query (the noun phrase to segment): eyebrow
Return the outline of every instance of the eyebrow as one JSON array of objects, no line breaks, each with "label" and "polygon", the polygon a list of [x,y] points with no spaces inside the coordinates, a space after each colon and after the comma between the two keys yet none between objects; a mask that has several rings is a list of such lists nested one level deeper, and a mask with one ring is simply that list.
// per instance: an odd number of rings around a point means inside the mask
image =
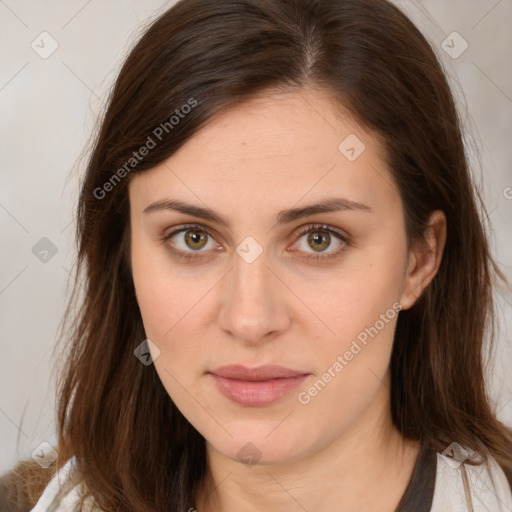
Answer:
[{"label": "eyebrow", "polygon": [[[301,207],[292,208],[280,211],[276,216],[275,224],[286,224],[301,218],[308,217],[320,213],[324,213],[342,211],[357,211],[368,212],[373,211],[371,207],[365,204],[347,199],[341,198],[329,198]],[[166,199],[154,202],[146,207],[143,211],[144,214],[149,214],[154,212],[167,210],[176,211],[217,223],[230,229],[230,223],[224,216],[211,209],[189,204],[179,200]]]}]

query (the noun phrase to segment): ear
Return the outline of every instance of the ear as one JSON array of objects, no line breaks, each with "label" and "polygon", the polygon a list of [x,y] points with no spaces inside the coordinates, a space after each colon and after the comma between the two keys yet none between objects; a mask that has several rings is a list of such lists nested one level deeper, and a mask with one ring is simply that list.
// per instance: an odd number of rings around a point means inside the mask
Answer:
[{"label": "ear", "polygon": [[403,310],[410,309],[437,273],[441,262],[446,240],[446,218],[444,214],[441,210],[436,210],[431,213],[424,233],[424,237],[417,240],[409,252],[408,265],[403,292],[400,301]]}]

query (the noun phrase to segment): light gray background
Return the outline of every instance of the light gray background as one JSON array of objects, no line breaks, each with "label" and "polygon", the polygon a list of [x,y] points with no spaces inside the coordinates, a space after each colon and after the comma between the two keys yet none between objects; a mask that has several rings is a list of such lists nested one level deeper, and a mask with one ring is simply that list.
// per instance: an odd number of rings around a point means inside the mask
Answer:
[{"label": "light gray background", "polygon": [[[172,2],[132,0],[70,0],[64,1],[0,0],[0,64],[1,148],[0,231],[1,235],[0,302],[0,472],[10,469],[18,459],[30,457],[34,449],[44,441],[56,446],[52,353],[67,297],[66,283],[74,263],[74,215],[80,162],[108,89],[128,49],[132,46],[145,23],[170,6]],[[510,234],[512,219],[511,123],[512,119],[512,69],[509,62],[512,49],[512,0],[427,0],[398,2],[428,37],[441,57],[459,101],[461,116],[468,133],[469,149],[474,160],[476,180],[482,188],[495,234],[492,240],[494,254],[508,277],[512,280],[512,245]],[[511,324],[512,298],[510,292],[502,291],[497,295],[501,327],[495,368],[490,373],[490,390],[500,418],[512,426]],[[463,54],[453,59],[443,49],[443,41],[456,30],[470,46]],[[40,43],[42,31],[48,32],[59,43],[56,51],[45,60],[30,47],[33,40]],[[43,237],[50,238],[58,252],[46,262],[39,261],[31,249]],[[446,42],[458,53],[464,42],[453,35]]]}]

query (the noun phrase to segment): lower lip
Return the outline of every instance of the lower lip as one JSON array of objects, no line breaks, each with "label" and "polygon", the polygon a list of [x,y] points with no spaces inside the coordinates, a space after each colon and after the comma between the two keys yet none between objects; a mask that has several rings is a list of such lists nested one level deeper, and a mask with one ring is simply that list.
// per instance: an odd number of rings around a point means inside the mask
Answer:
[{"label": "lower lip", "polygon": [[299,375],[295,377],[280,378],[263,381],[244,381],[226,378],[211,374],[220,392],[235,403],[246,406],[262,406],[270,404],[276,401],[289,393],[300,385],[308,375]]}]

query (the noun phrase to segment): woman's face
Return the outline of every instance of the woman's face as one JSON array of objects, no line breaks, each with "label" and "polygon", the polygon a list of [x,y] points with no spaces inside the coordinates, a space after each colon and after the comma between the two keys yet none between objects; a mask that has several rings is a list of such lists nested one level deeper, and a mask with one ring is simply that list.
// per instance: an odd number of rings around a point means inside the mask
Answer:
[{"label": "woman's face", "polygon": [[[421,289],[419,276],[409,274],[416,260],[408,253],[402,204],[392,178],[381,157],[381,148],[374,136],[335,112],[327,95],[306,88],[299,93],[261,96],[218,116],[161,165],[133,177],[130,184],[132,268],[137,297],[147,337],[159,350],[153,350],[155,369],[171,399],[214,450],[234,460],[274,464],[290,462],[315,453],[388,415],[389,408],[389,361],[399,308],[409,308]],[[314,207],[328,200],[327,207]],[[244,367],[223,369],[231,364]]]}]

